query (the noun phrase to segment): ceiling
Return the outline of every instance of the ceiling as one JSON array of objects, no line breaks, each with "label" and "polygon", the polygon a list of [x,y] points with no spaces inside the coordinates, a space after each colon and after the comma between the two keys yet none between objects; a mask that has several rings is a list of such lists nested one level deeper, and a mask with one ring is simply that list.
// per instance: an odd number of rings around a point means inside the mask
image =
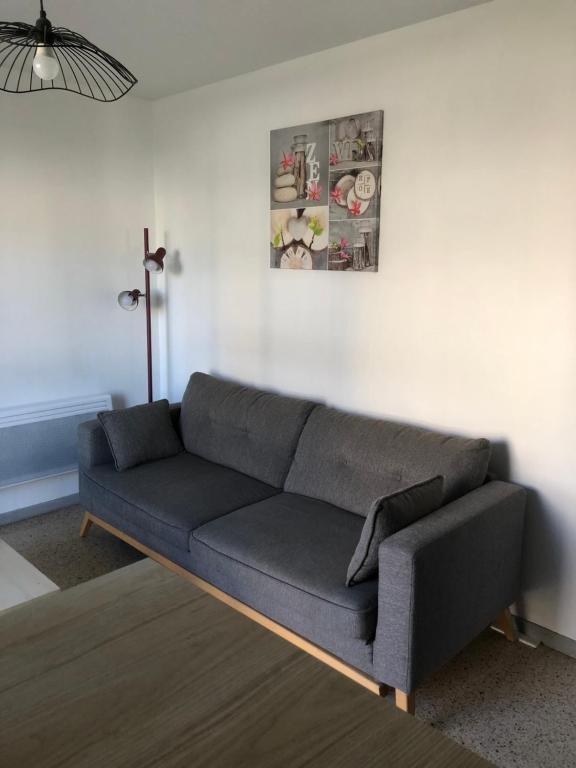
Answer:
[{"label": "ceiling", "polygon": [[[79,32],[127,66],[140,81],[134,93],[144,98],[153,99],[194,88],[363,38],[483,3],[491,0],[97,0],[45,0],[47,15],[55,26],[64,26]],[[0,0],[0,20],[34,22],[38,14],[39,0]]]}]

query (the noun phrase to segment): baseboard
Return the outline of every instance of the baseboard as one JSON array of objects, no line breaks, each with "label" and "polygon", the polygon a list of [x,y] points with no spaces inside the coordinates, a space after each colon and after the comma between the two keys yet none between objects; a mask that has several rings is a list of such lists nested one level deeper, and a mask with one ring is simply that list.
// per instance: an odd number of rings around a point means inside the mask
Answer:
[{"label": "baseboard", "polygon": [[530,640],[536,643],[540,643],[573,658],[576,658],[576,641],[570,638],[557,633],[547,628],[541,626],[517,616],[516,619],[519,631]]},{"label": "baseboard", "polygon": [[80,496],[76,493],[30,506],[6,512],[0,514],[0,528],[5,525],[45,514],[61,508],[78,504]]}]

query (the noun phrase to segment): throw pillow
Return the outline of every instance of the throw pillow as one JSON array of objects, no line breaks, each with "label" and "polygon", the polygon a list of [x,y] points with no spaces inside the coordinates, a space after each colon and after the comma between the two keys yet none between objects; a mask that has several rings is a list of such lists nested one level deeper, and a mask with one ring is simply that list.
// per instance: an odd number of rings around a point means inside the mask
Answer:
[{"label": "throw pillow", "polygon": [[99,413],[98,418],[105,432],[118,472],[144,463],[173,456],[183,451],[183,446],[171,420],[168,400],[164,399],[148,404],[134,406],[129,408]]},{"label": "throw pillow", "polygon": [[378,549],[383,540],[440,507],[443,494],[443,477],[438,476],[377,499],[372,505],[363,527],[359,541],[348,568],[346,585],[351,586],[375,576],[378,570]]}]

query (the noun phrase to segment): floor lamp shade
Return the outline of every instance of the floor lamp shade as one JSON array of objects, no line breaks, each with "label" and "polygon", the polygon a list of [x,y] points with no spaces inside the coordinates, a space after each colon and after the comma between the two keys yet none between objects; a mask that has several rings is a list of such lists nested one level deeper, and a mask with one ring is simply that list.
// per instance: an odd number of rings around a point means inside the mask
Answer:
[{"label": "floor lamp shade", "polygon": [[144,258],[143,265],[148,272],[157,273],[162,273],[164,268],[163,262],[166,252],[164,248],[158,248],[154,254],[149,254]]},{"label": "floor lamp shade", "polygon": [[119,306],[126,310],[131,311],[138,307],[140,297],[144,295],[138,290],[136,289],[131,291],[122,291],[118,296],[118,302]]}]

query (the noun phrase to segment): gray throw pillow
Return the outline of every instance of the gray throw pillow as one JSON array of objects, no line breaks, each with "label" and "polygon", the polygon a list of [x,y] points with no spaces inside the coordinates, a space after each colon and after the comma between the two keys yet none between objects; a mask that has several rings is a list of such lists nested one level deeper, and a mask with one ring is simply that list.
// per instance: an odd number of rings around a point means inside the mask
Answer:
[{"label": "gray throw pillow", "polygon": [[378,570],[378,552],[381,542],[388,537],[439,508],[443,495],[443,476],[438,476],[400,490],[390,495],[378,498],[372,505],[363,527],[359,541],[348,568],[346,586],[352,586],[376,575]]},{"label": "gray throw pillow", "polygon": [[183,446],[171,419],[168,400],[164,399],[152,403],[111,411],[98,413],[98,418],[105,433],[118,471],[122,471],[140,464],[173,456],[183,451]]}]

